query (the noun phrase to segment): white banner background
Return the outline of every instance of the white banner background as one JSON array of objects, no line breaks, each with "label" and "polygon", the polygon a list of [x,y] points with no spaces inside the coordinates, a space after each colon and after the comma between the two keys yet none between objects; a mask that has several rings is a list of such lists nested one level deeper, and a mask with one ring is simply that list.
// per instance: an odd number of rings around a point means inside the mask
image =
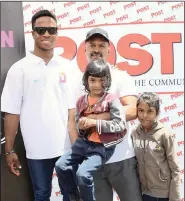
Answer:
[{"label": "white banner background", "polygon": [[[110,2],[23,2],[25,37],[26,50],[29,51],[33,49],[33,41],[31,35],[31,18],[34,13],[42,9],[48,9],[54,13],[57,17],[60,30],[59,31],[55,53],[61,55],[66,58],[71,60],[79,73],[81,73],[79,66],[82,70],[86,63],[83,52],[83,41],[88,30],[95,26],[100,26],[108,31],[112,44],[112,56],[109,61],[116,64],[120,67],[127,70],[131,74],[135,72],[134,80],[139,92],[147,91],[160,92],[161,102],[161,109],[160,120],[165,123],[172,132],[176,139],[177,155],[180,161],[182,177],[181,196],[181,201],[185,200],[184,199],[184,120],[184,55],[184,2],[115,2]],[[151,64],[151,56],[146,57],[145,68],[141,65],[142,59],[141,57],[139,62],[134,59],[132,50],[128,48],[130,56],[128,60],[125,55],[124,49],[128,40],[134,43],[129,46],[133,48],[138,48],[138,55],[141,55],[144,49],[154,58]],[[53,174],[53,188],[51,201],[57,201],[62,200],[55,173]],[[137,43],[139,33],[143,40],[143,36],[148,44],[141,46]],[[166,34],[162,39],[160,44],[154,42],[156,34]],[[138,34],[131,39],[127,38],[119,44],[120,38],[128,37],[129,34]],[[125,64],[118,64],[127,61],[130,66],[126,69]],[[136,126],[138,122],[132,120],[131,125]],[[118,200],[116,193],[114,193],[114,201]],[[168,37],[167,43],[163,44],[165,37]],[[171,55],[169,49],[173,46],[173,51]],[[164,48],[168,42],[169,45],[167,49]],[[174,36],[166,36],[171,33]],[[169,40],[173,41],[170,46]],[[78,62],[82,60],[85,62]],[[135,42],[133,38],[137,40]],[[137,67],[134,65],[140,65]]]}]

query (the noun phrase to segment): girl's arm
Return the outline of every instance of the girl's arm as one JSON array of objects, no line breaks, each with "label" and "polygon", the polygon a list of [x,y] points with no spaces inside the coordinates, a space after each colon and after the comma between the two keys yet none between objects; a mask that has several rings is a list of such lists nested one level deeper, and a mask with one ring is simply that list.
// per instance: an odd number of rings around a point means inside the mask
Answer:
[{"label": "girl's arm", "polygon": [[121,132],[125,131],[126,120],[125,113],[124,109],[119,99],[115,99],[111,101],[109,105],[110,109],[110,120],[96,120],[96,129],[99,134],[106,133],[110,133]]}]

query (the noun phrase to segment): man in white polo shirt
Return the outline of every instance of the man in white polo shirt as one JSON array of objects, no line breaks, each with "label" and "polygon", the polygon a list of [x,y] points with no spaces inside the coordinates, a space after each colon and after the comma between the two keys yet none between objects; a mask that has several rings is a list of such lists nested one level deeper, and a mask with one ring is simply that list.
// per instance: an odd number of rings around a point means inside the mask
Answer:
[{"label": "man in white polo shirt", "polygon": [[[113,201],[113,193],[112,188],[114,188],[118,195],[121,201],[142,201],[141,193],[140,188],[138,177],[136,170],[137,163],[131,138],[131,130],[130,126],[129,121],[136,119],[136,109],[137,95],[135,86],[133,81],[131,77],[127,72],[118,70],[114,66],[110,66],[112,81],[111,87],[109,91],[111,93],[115,93],[119,97],[122,104],[125,109],[127,124],[127,133],[122,142],[117,145],[115,149],[114,153],[107,163],[100,168],[94,175],[94,185],[91,177],[87,176],[87,172],[81,172],[81,175],[77,178],[82,200],[85,201]],[[108,34],[105,30],[98,28],[94,28],[87,33],[85,41],[85,53],[89,63],[92,59],[102,58],[106,61],[109,55],[110,47]],[[62,170],[62,164],[59,159],[56,164],[56,171],[60,181],[64,180],[63,179],[60,173]],[[90,118],[99,119],[110,119],[109,114],[105,114],[98,115],[90,115]],[[78,97],[85,93],[81,84],[74,90],[79,92]],[[79,77],[78,82],[82,83],[82,73]],[[72,200],[79,201],[78,196]],[[84,130],[88,129],[84,126]],[[74,190],[74,198],[76,194]],[[95,185],[95,191],[93,190]],[[75,189],[75,183],[74,186]]]},{"label": "man in white polo shirt", "polygon": [[[2,94],[1,101],[1,111],[5,113],[5,136],[6,140],[5,149],[6,160],[9,168],[12,173],[19,176],[21,165],[14,149],[14,142],[19,122],[20,121],[21,130],[23,137],[31,177],[34,191],[35,201],[50,201],[52,185],[52,176],[55,163],[60,156],[71,148],[71,142],[73,143],[76,139],[75,135],[68,135],[67,125],[69,124],[69,134],[76,132],[74,118],[75,99],[72,91],[73,87],[68,87],[69,79],[67,68],[70,68],[68,61],[58,56],[54,56],[54,49],[57,32],[57,21],[55,16],[47,10],[41,10],[32,17],[32,33],[34,41],[34,51],[22,59],[17,62],[9,69]],[[60,185],[64,201],[69,201],[68,195],[63,190]]]}]

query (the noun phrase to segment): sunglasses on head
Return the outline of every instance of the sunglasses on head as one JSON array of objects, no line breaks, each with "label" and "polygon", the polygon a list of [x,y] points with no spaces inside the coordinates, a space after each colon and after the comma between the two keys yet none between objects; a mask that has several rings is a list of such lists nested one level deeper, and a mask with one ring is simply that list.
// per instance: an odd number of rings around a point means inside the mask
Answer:
[{"label": "sunglasses on head", "polygon": [[44,35],[46,31],[51,35],[56,35],[57,33],[57,27],[34,27],[33,31],[37,32],[37,34],[42,35]]}]

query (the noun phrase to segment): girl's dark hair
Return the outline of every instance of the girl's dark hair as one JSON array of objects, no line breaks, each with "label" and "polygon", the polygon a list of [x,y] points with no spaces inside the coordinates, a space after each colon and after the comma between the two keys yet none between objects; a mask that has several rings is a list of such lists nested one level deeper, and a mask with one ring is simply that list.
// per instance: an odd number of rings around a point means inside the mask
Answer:
[{"label": "girl's dark hair", "polygon": [[102,77],[106,77],[106,80],[103,86],[104,90],[107,91],[108,91],[111,85],[111,76],[109,66],[109,64],[102,59],[95,59],[97,60],[92,60],[87,66],[82,79],[83,84],[85,88],[85,91],[89,93],[88,81],[88,77],[90,76],[104,78]]},{"label": "girl's dark hair", "polygon": [[146,92],[142,93],[139,97],[137,101],[137,108],[138,106],[141,102],[144,102],[150,106],[148,107],[154,107],[156,110],[156,114],[158,115],[160,111],[160,100],[158,95],[154,93],[150,92]]},{"label": "girl's dark hair", "polygon": [[53,18],[57,23],[57,21],[56,16],[49,11],[50,10],[41,10],[39,11],[33,15],[31,20],[32,26],[32,31],[34,28],[35,23],[38,18],[46,16],[49,17]]}]

